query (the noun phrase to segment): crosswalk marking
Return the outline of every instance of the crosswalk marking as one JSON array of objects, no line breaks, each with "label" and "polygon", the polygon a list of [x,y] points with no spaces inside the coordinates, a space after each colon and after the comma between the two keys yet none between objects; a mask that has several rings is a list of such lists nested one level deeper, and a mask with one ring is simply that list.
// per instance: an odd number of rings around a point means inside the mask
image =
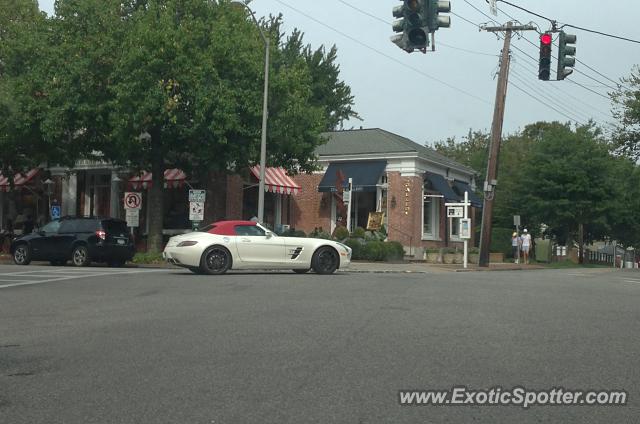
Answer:
[{"label": "crosswalk marking", "polygon": [[6,284],[0,284],[0,289],[5,288],[39,284],[91,277],[122,275],[156,272],[162,271],[159,269],[148,269],[142,270],[138,269],[132,270],[97,269],[93,270],[85,269],[76,269],[72,268],[66,269],[62,269],[48,270],[26,271],[8,272],[0,273],[0,283],[8,283]]}]

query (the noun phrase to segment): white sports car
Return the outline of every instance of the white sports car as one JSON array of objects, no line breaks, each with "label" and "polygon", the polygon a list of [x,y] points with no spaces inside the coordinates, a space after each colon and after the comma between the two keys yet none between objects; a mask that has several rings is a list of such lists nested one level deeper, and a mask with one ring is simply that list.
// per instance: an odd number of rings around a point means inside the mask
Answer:
[{"label": "white sports car", "polygon": [[169,263],[190,269],[193,273],[222,274],[231,269],[290,269],[298,273],[304,273],[312,269],[319,274],[331,274],[339,268],[345,268],[350,264],[352,249],[344,244],[330,240],[311,238],[287,237],[279,236],[253,221],[220,221],[210,225],[202,230],[173,237],[168,241],[163,253],[163,258]]}]

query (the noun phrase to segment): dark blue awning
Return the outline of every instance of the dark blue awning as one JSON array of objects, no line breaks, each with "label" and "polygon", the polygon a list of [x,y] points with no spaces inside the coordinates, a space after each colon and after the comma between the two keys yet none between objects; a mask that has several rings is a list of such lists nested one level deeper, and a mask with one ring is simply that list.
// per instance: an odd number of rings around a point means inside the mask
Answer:
[{"label": "dark blue awning", "polygon": [[341,184],[343,189],[348,189],[348,179],[352,177],[352,188],[354,192],[363,191],[376,191],[377,184],[386,167],[387,162],[383,160],[373,160],[369,161],[347,162],[331,162],[318,187],[318,192],[338,192],[338,188]]},{"label": "dark blue awning", "polygon": [[464,198],[464,192],[467,191],[468,193],[468,198],[472,206],[478,208],[483,208],[483,200],[478,196],[476,194],[471,188],[468,183],[462,181],[454,180],[454,186],[458,191],[460,195],[460,199],[463,200]]},{"label": "dark blue awning", "polygon": [[436,174],[429,172],[425,172],[425,181],[430,181],[432,189],[440,193],[444,196],[445,201],[450,202],[456,202],[460,201],[460,197],[456,194],[442,175]]}]

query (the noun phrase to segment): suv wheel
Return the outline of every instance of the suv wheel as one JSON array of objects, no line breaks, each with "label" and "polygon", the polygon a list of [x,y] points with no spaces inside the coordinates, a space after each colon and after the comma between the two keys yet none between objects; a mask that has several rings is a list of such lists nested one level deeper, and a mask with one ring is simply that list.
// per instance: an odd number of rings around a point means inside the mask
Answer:
[{"label": "suv wheel", "polygon": [[75,266],[82,267],[88,266],[90,262],[88,250],[86,246],[81,245],[73,249],[72,256],[72,261]]},{"label": "suv wheel", "polygon": [[17,265],[28,265],[31,261],[31,252],[29,247],[26,243],[22,243],[17,246],[14,251],[13,257],[14,261]]}]

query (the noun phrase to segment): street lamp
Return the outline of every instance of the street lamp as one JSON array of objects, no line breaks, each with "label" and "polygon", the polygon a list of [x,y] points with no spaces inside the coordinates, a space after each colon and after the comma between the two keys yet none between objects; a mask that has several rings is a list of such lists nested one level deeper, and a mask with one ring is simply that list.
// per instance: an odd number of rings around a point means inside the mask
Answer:
[{"label": "street lamp", "polygon": [[260,162],[259,184],[258,205],[258,220],[261,224],[264,219],[265,176],[266,160],[266,136],[267,132],[268,102],[269,70],[269,57],[270,45],[269,40],[263,31],[251,8],[245,3],[239,0],[235,0],[230,3],[241,5],[247,9],[256,25],[265,44],[265,59],[263,105],[262,122],[261,139]]}]

